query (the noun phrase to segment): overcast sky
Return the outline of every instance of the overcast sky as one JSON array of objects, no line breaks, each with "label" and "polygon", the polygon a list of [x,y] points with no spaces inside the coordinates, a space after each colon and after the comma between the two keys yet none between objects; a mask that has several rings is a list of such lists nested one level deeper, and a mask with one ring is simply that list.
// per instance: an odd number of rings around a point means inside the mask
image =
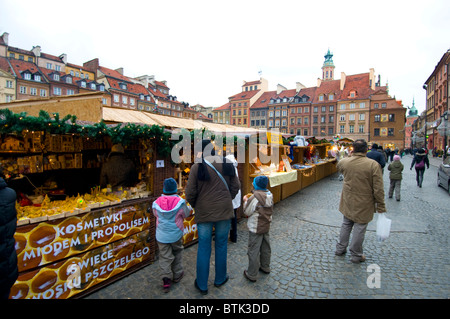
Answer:
[{"label": "overcast sky", "polygon": [[113,69],[123,67],[126,76],[155,75],[157,80],[166,80],[172,94],[180,101],[217,107],[228,102],[228,97],[240,92],[243,81],[259,80],[259,70],[269,83],[269,90],[275,90],[278,83],[292,90],[297,81],[309,87],[317,85],[326,52],[329,48],[334,55],[336,80],[343,71],[348,75],[368,72],[373,67],[376,75],[381,75],[381,85],[389,84],[390,94],[403,102],[404,106],[411,106],[413,98],[419,111],[425,110],[426,93],[422,87],[443,55],[450,47],[450,0],[380,0],[374,1],[358,0],[294,1],[284,0],[229,0],[225,1],[181,0],[136,1],[98,0],[57,1],[53,0],[0,0],[0,33],[9,32],[9,46],[30,50],[40,44],[42,52],[57,55],[67,53],[69,63],[80,64],[98,57],[101,65]]}]

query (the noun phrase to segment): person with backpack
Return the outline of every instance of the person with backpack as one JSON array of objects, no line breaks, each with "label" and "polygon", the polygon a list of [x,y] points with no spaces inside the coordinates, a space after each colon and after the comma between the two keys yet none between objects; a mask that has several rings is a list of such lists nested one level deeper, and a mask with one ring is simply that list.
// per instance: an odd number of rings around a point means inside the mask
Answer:
[{"label": "person with backpack", "polygon": [[415,154],[411,164],[411,165],[410,169],[411,171],[414,165],[416,172],[416,176],[417,186],[422,187],[423,178],[425,169],[425,165],[429,170],[429,160],[427,156],[426,152],[424,148],[420,148],[416,154]]}]

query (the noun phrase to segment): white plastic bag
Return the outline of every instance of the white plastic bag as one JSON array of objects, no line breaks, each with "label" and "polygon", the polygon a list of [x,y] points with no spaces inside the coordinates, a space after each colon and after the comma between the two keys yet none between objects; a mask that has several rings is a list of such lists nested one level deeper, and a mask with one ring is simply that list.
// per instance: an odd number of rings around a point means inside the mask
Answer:
[{"label": "white plastic bag", "polygon": [[386,213],[379,213],[378,216],[377,221],[376,234],[378,241],[382,242],[382,241],[386,240],[389,236],[391,225],[391,219],[390,219],[386,217]]}]

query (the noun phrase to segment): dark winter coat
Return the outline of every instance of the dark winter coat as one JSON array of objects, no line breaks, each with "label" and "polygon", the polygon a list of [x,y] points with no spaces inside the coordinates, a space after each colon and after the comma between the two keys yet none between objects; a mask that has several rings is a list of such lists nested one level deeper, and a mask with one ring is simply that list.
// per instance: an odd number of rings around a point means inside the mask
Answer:
[{"label": "dark winter coat", "polygon": [[[233,218],[234,212],[232,200],[237,194],[240,188],[240,183],[238,178],[235,174],[231,176],[224,175],[222,160],[219,156],[209,156],[204,158],[207,160],[219,171],[226,181],[229,189],[227,187],[213,169],[206,165],[207,173],[209,176],[209,180],[202,180],[198,178],[200,166],[206,164],[199,163],[195,163],[191,168],[187,184],[185,190],[186,199],[195,211],[195,219],[197,223],[220,221]],[[234,166],[230,167],[234,170]]]},{"label": "dark winter coat", "polygon": [[367,157],[378,162],[379,163],[381,168],[384,168],[386,163],[384,155],[380,152],[376,150],[372,150],[368,152],[367,153]]},{"label": "dark winter coat", "polygon": [[388,169],[390,172],[389,178],[393,180],[402,180],[402,172],[404,168],[403,164],[400,161],[396,160],[398,161],[393,161],[390,165],[389,163]]},{"label": "dark winter coat", "polygon": [[17,216],[15,207],[16,195],[15,191],[7,186],[6,182],[0,177],[0,294],[8,291],[14,283],[18,277],[17,255],[15,248],[15,242],[14,235],[16,230]]},{"label": "dark winter coat", "polygon": [[104,187],[110,184],[112,188],[119,187],[119,186],[128,187],[134,186],[138,181],[136,169],[134,164],[132,160],[128,158],[122,153],[113,152],[109,155],[107,160],[104,164],[101,171],[100,181],[100,185]]},{"label": "dark winter coat", "polygon": [[[427,167],[428,170],[429,168],[429,160],[427,155],[425,154],[427,153],[416,153],[411,164],[411,167],[409,168],[413,168],[415,165],[415,164],[419,163],[423,160],[426,161],[424,162]],[[425,169],[425,168],[426,167],[422,168]]]}]

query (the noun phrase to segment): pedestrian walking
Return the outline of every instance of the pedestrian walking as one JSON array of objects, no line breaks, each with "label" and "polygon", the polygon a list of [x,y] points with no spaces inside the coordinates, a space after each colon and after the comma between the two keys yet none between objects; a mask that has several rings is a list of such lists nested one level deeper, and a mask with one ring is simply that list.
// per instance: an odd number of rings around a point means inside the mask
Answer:
[{"label": "pedestrian walking", "polygon": [[9,299],[10,290],[18,277],[17,254],[16,254],[14,234],[16,230],[17,214],[15,206],[16,198],[16,194],[14,190],[8,187],[6,183],[2,177],[0,177],[0,299]]},{"label": "pedestrian walking", "polygon": [[396,201],[400,201],[400,193],[401,189],[402,173],[404,167],[400,160],[400,156],[398,155],[394,155],[393,160],[393,162],[389,164],[388,169],[390,172],[389,177],[390,179],[389,198],[392,198],[395,190]]},{"label": "pedestrian walking", "polygon": [[384,153],[383,153],[378,150],[378,146],[375,142],[373,145],[372,143],[371,150],[368,152],[367,152],[366,156],[371,159],[377,161],[381,168],[383,170],[386,164]]},{"label": "pedestrian walking", "polygon": [[416,176],[417,186],[422,187],[423,180],[424,176],[425,168],[429,169],[429,161],[428,157],[424,148],[420,148],[414,156],[411,165],[410,169],[411,171],[414,165],[416,172]]},{"label": "pedestrian walking", "polygon": [[156,218],[156,239],[159,250],[159,266],[163,283],[163,288],[164,292],[169,292],[172,282],[178,283],[183,278],[184,274],[182,261],[183,243],[182,239],[184,227],[183,220],[191,214],[192,208],[188,207],[186,201],[177,195],[177,184],[174,178],[166,178],[163,184],[163,195],[154,201],[152,206],[153,212]]},{"label": "pedestrian walking", "polygon": [[201,153],[197,155],[200,161],[192,165],[185,191],[186,199],[194,209],[198,233],[197,265],[196,278],[194,284],[197,289],[204,295],[208,293],[208,285],[213,227],[215,232],[215,275],[214,286],[219,287],[228,282],[227,267],[227,248],[228,236],[230,229],[230,221],[234,215],[232,199],[236,196],[240,188],[240,183],[238,178],[235,173],[235,169],[233,164],[226,161],[224,157],[215,155],[213,146],[209,140],[203,140],[200,146],[196,146],[195,149],[200,149]]},{"label": "pedestrian walking", "polygon": [[[230,237],[230,241],[234,243],[238,242],[237,241],[237,210],[241,205],[241,190],[239,189],[238,193],[232,200],[234,212],[234,216],[231,220]],[[231,162],[232,162],[235,168],[235,173],[238,178],[238,171],[237,169],[238,163],[234,156],[230,154],[226,156],[226,160],[227,159]]]},{"label": "pedestrian walking", "polygon": [[[341,227],[339,239],[337,244],[335,254],[339,256],[346,254],[348,245],[351,255],[350,261],[354,263],[364,262],[366,258],[363,252],[363,243],[368,223],[373,219],[374,212],[382,213],[386,212],[384,197],[383,177],[380,165],[376,162],[366,156],[367,150],[367,142],[363,139],[356,139],[353,144],[353,156],[342,160],[337,165],[337,169],[344,174],[344,179],[339,208],[340,211],[343,215],[343,222]],[[349,240],[351,232],[353,235],[349,246]]]},{"label": "pedestrian walking", "polygon": [[247,226],[249,231],[248,248],[248,258],[249,262],[247,270],[244,270],[244,276],[249,280],[253,282],[257,281],[258,269],[266,274],[270,273],[270,269],[271,249],[269,233],[273,210],[273,194],[267,189],[268,179],[266,176],[262,175],[256,177],[253,182],[253,195],[244,197],[244,214],[248,217]]}]

